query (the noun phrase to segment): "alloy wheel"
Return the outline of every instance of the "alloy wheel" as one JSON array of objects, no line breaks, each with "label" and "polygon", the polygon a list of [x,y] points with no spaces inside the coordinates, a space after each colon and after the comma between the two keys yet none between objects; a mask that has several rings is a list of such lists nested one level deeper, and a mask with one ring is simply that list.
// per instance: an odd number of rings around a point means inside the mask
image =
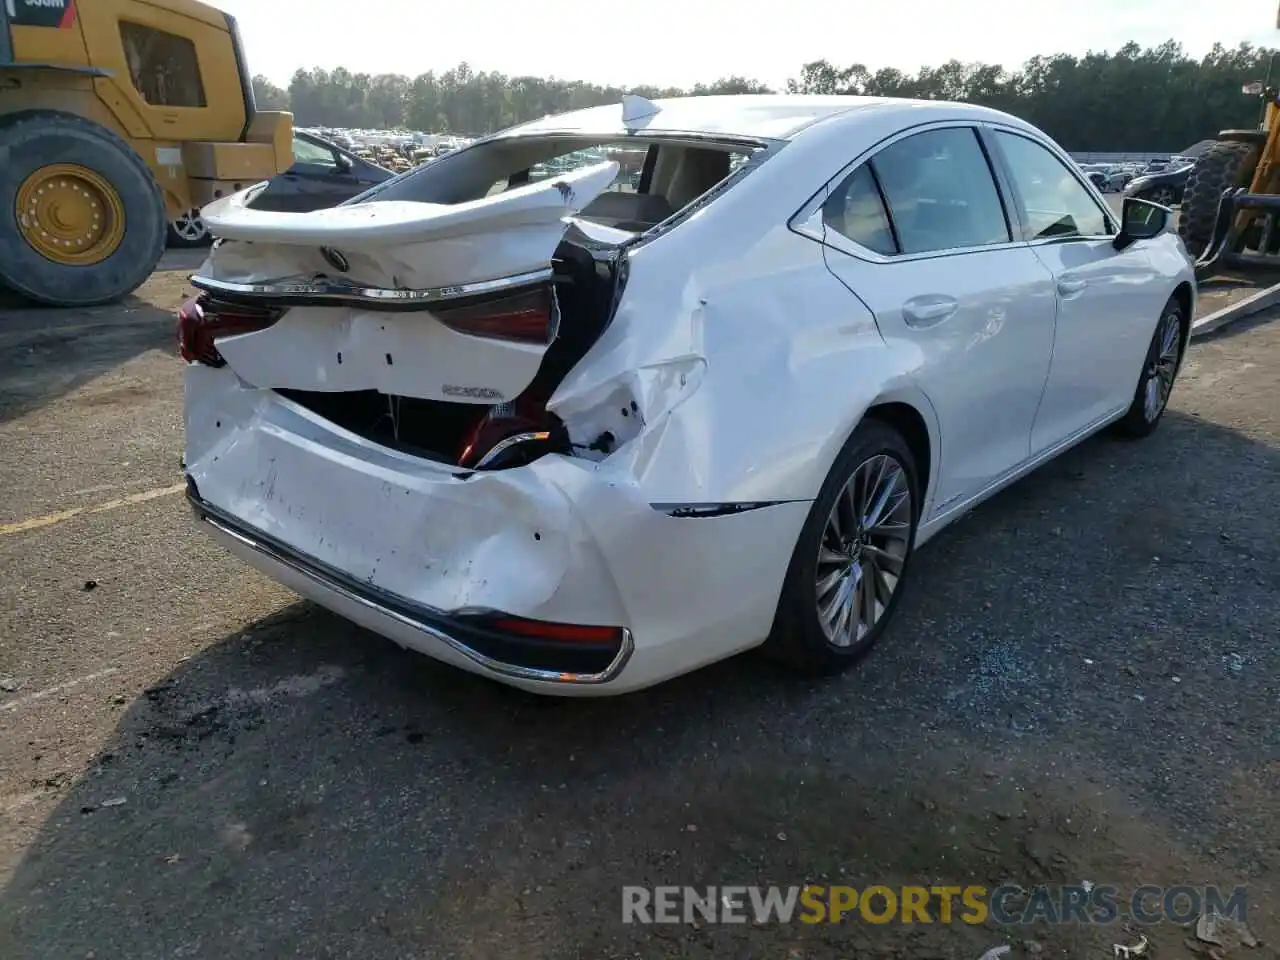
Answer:
[{"label": "alloy wheel", "polygon": [[1174,203],[1174,192],[1172,188],[1167,186],[1162,186],[1153,191],[1151,195],[1152,201],[1161,205],[1170,206]]},{"label": "alloy wheel", "polygon": [[1153,422],[1159,417],[1168,401],[1177,372],[1180,350],[1180,327],[1177,312],[1169,311],[1162,317],[1155,344],[1154,354],[1144,373],[1144,416],[1148,422]]},{"label": "alloy wheel", "polygon": [[194,243],[202,241],[208,237],[208,230],[201,217],[199,208],[194,208],[180,215],[171,222],[175,235],[188,242]]},{"label": "alloy wheel", "polygon": [[819,621],[829,643],[845,648],[862,640],[884,616],[899,585],[909,549],[915,509],[908,477],[903,465],[891,455],[881,453],[866,459],[855,469],[837,497],[825,525],[817,559],[815,590]]}]

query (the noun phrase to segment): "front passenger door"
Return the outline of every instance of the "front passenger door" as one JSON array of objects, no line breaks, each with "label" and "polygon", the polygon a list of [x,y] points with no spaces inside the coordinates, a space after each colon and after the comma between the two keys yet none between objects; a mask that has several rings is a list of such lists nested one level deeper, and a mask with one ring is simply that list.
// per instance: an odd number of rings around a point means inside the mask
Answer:
[{"label": "front passenger door", "polygon": [[1005,165],[1020,212],[1026,241],[1054,276],[1057,302],[1056,336],[1048,381],[1032,433],[1032,452],[1044,451],[1131,403],[1142,363],[1163,304],[1152,298],[1159,285],[1146,282],[1157,273],[1141,241],[1117,253],[1112,244],[1116,230],[1110,215],[1067,164],[1045,145],[1019,132],[996,128],[988,134]]},{"label": "front passenger door", "polygon": [[1053,339],[1054,293],[1051,274],[1025,244],[1015,240],[986,154],[973,126],[947,126],[914,133],[890,143],[831,187],[823,212],[824,248],[828,267],[874,314],[882,335],[899,356],[915,357],[914,380],[933,405],[940,426],[941,460],[937,467],[931,516],[937,516],[979,494],[1028,458],[1032,423],[1048,372]]}]

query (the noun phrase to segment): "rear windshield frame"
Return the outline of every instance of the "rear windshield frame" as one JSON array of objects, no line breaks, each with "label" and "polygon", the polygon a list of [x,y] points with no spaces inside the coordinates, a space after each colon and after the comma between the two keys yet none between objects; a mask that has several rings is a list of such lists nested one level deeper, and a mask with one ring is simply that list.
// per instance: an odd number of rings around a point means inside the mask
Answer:
[{"label": "rear windshield frame", "polygon": [[[708,146],[746,154],[746,160],[703,194],[673,212],[671,216],[635,235],[647,238],[667,231],[729,190],[785,145],[786,141],[718,134],[713,135],[670,131],[652,134],[588,133],[566,131],[532,135],[495,134],[481,139],[387,180],[344,202],[342,206],[379,201],[450,202],[432,198],[421,178],[443,175],[454,164],[476,162],[475,152],[496,147],[510,147],[519,142],[575,145],[574,150],[595,146],[616,145],[632,141],[638,146],[664,145]],[[561,155],[553,152],[548,157]]]}]

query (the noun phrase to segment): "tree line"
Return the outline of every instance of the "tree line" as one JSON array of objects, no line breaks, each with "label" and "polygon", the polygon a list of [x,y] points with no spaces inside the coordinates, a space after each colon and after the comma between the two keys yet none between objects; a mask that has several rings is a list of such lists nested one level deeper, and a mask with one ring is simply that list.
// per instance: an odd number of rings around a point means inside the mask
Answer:
[{"label": "tree line", "polygon": [[[1036,56],[1018,68],[953,60],[909,74],[891,67],[872,71],[860,63],[841,67],[822,59],[808,63],[786,85],[786,92],[894,96],[974,102],[1010,112],[1039,126],[1072,151],[1178,151],[1225,128],[1254,127],[1262,110],[1258,99],[1242,93],[1242,85],[1265,78],[1274,50],[1243,44],[1231,50],[1219,44],[1199,60],[1188,56],[1179,43],[1170,41],[1146,50],[1133,42],[1112,53]],[[296,125],[386,129],[398,128],[476,136],[552,113],[617,102],[625,92],[653,98],[685,95],[771,92],[766,85],[737,75],[688,89],[646,87],[624,88],[572,81],[475,71],[465,63],[440,73],[429,71],[418,76],[354,74],[343,68],[298,70],[285,90],[258,76],[253,81],[260,108],[293,110]]]}]

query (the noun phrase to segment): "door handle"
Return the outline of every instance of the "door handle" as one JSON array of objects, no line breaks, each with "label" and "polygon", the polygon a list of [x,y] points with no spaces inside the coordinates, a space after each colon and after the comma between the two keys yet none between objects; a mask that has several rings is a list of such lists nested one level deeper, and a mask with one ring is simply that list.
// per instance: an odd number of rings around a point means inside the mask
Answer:
[{"label": "door handle", "polygon": [[1082,279],[1064,279],[1058,280],[1057,287],[1059,294],[1065,297],[1069,297],[1079,293],[1085,289],[1087,285],[1087,281]]},{"label": "door handle", "polygon": [[932,295],[917,297],[910,300],[902,307],[903,318],[909,327],[929,327],[942,322],[954,315],[958,309],[958,301],[952,297]]}]

